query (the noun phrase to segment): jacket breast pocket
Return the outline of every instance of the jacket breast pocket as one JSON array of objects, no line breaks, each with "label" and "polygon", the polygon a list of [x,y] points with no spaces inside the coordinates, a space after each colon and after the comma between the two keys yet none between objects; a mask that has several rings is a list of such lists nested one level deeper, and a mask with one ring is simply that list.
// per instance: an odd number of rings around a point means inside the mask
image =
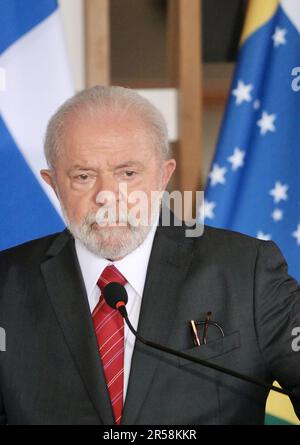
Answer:
[{"label": "jacket breast pocket", "polygon": [[[230,352],[240,347],[240,331],[236,331],[232,333],[221,338],[207,343],[200,346],[194,346],[194,347],[182,350],[180,352],[184,353],[196,358],[207,360],[215,358]],[[195,363],[191,362],[186,359],[179,357],[179,365],[182,366],[195,365]]]}]

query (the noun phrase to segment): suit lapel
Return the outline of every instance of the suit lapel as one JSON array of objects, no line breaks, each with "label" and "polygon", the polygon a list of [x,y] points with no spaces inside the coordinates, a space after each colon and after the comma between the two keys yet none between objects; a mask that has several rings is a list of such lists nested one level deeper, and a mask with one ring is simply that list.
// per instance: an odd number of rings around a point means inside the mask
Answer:
[{"label": "suit lapel", "polygon": [[74,244],[73,240],[66,230],[55,240],[48,252],[49,257],[41,266],[48,293],[61,328],[77,368],[80,374],[90,398],[100,418],[101,422],[108,425],[114,423],[111,405],[105,382],[105,377],[98,352],[98,348],[87,297],[76,255]]},{"label": "suit lapel", "polygon": [[[166,345],[176,313],[176,301],[192,257],[191,239],[184,239],[184,242],[177,243],[175,238],[167,236],[171,233],[181,234],[180,238],[185,238],[182,234],[183,228],[176,228],[158,227],[150,257],[143,297],[138,327],[138,332],[147,339]],[[148,392],[159,361],[159,355],[156,357],[148,353],[150,348],[136,341],[132,359],[129,382],[122,420],[123,425],[130,425],[134,424]]]}]

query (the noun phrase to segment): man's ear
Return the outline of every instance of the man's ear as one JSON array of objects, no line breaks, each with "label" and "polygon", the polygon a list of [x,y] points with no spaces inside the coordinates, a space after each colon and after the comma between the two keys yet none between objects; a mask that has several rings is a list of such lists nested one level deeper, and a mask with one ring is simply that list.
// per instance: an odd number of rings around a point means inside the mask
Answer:
[{"label": "man's ear", "polygon": [[56,189],[55,182],[53,178],[53,171],[48,169],[44,169],[40,171],[41,176],[46,183],[52,188],[56,195],[57,195]]},{"label": "man's ear", "polygon": [[172,175],[176,168],[176,163],[175,159],[169,159],[165,161],[163,167],[163,174],[162,179],[163,189],[166,189]]}]

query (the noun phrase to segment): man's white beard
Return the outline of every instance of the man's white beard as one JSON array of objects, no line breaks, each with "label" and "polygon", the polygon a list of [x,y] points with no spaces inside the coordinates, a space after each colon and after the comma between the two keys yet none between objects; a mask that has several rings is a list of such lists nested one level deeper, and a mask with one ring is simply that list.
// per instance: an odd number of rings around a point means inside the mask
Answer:
[{"label": "man's white beard", "polygon": [[[96,223],[101,223],[101,218],[95,213],[88,213],[80,225],[71,222],[64,207],[61,202],[62,212],[66,223],[69,230],[75,238],[81,241],[86,247],[90,251],[101,257],[113,260],[117,260],[122,258],[130,253],[138,247],[145,239],[150,231],[152,226],[158,217],[160,206],[159,202],[152,211],[150,221],[148,225],[142,224],[138,225],[130,223],[130,214],[122,216],[122,212],[119,212],[117,224],[115,221],[111,221],[111,226],[100,226]],[[122,225],[118,225],[121,221]]]}]

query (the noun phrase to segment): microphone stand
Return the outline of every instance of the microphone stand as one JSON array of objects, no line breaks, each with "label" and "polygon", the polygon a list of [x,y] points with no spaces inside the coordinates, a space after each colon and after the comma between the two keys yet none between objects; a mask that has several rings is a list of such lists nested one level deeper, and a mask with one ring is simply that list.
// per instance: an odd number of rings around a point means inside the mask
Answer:
[{"label": "microphone stand", "polygon": [[300,398],[292,394],[291,392],[263,382],[257,379],[251,377],[223,367],[218,365],[190,355],[156,343],[145,339],[136,332],[131,323],[128,316],[125,306],[120,306],[118,309],[121,314],[125,320],[127,325],[130,330],[139,341],[144,344],[150,347],[187,360],[201,365],[208,368],[213,369],[231,376],[244,381],[254,384],[263,388],[269,391],[272,390],[281,394],[283,394],[295,399],[300,400]]}]

